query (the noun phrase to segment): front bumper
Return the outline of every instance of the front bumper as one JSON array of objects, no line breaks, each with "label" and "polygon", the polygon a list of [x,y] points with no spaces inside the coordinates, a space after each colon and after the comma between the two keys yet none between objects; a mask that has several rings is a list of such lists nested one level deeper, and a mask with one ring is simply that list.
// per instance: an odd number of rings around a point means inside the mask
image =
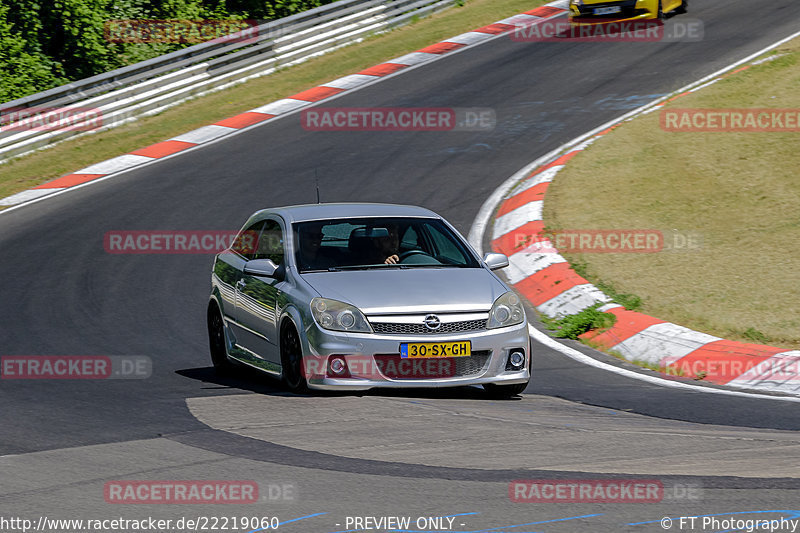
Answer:
[{"label": "front bumper", "polygon": [[[620,1],[611,1],[600,4],[581,4],[583,5],[570,4],[569,9],[569,18],[571,23],[575,25],[592,24],[602,24],[610,22],[622,22],[646,19],[656,19],[658,16],[656,1],[654,8],[650,3],[633,0],[622,0]],[[615,13],[598,14],[594,13],[596,9],[610,8],[611,7],[618,7],[619,11]]]},{"label": "front bumper", "polygon": [[[526,322],[516,326],[486,330],[437,335],[385,335],[335,332],[321,329],[315,323],[306,330],[308,349],[303,357],[305,373],[309,388],[324,390],[366,390],[372,388],[431,388],[476,385],[489,383],[510,385],[529,382],[530,376],[530,343]],[[468,357],[417,359],[402,359],[399,355],[401,343],[418,342],[450,342],[467,340],[471,342],[472,354]],[[522,348],[525,352],[525,363],[521,371],[506,370],[510,350]],[[341,356],[347,363],[347,377],[335,377],[328,367],[331,355]]]}]

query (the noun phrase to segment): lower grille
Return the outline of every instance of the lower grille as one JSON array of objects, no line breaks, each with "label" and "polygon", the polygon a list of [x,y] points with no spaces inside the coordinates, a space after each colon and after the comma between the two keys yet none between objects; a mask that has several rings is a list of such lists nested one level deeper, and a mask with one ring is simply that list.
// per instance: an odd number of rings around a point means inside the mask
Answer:
[{"label": "lower grille", "polygon": [[438,379],[460,377],[466,377],[480,374],[484,370],[491,355],[491,351],[475,351],[468,357],[434,358],[423,358],[417,359],[401,358],[400,354],[375,354],[374,359],[381,374],[390,379]]},{"label": "lower grille", "polygon": [[586,4],[577,7],[582,17],[583,16],[590,16],[594,15],[594,9],[598,8],[613,7],[621,7],[621,12],[606,16],[611,17],[613,16],[618,17],[622,14],[630,15],[634,12],[636,4],[636,0],[624,0],[626,1],[616,2],[615,1],[593,4]]}]

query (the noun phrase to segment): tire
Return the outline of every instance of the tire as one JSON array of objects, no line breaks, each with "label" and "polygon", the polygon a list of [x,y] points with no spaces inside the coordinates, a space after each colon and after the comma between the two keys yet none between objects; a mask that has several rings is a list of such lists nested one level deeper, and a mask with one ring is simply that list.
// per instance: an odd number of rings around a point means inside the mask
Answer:
[{"label": "tire", "polygon": [[208,309],[207,316],[207,320],[211,360],[216,372],[221,375],[229,374],[232,368],[232,364],[228,357],[226,343],[224,326],[220,312],[216,304],[211,304]]},{"label": "tire", "polygon": [[528,386],[528,382],[525,383],[509,385],[484,384],[483,387],[487,394],[492,398],[505,399],[521,394]]},{"label": "tire", "polygon": [[280,339],[280,352],[282,368],[282,379],[285,385],[293,392],[299,394],[308,392],[307,382],[302,367],[302,349],[299,336],[294,326],[291,322],[287,321],[281,326]]},{"label": "tire", "polygon": [[674,11],[678,14],[683,14],[687,13],[688,9],[689,0],[683,0],[681,6],[680,6]]}]

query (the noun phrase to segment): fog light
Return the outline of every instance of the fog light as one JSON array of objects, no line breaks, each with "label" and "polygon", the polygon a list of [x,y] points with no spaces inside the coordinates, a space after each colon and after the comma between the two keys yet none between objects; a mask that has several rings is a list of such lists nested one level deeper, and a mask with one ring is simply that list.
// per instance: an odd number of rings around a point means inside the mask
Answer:
[{"label": "fog light", "polygon": [[525,356],[523,351],[519,350],[513,350],[509,355],[507,369],[515,370],[519,370],[523,367],[525,360]]},{"label": "fog light", "polygon": [[344,374],[347,369],[347,367],[344,359],[340,357],[332,358],[329,364],[330,366],[330,370],[335,374],[340,375]]}]

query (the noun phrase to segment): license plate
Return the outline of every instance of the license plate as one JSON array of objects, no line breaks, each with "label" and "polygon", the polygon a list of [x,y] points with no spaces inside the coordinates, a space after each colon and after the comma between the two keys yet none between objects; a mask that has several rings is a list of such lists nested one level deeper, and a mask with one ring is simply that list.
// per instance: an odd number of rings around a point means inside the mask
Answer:
[{"label": "license plate", "polygon": [[612,6],[608,7],[595,8],[593,12],[596,15],[603,15],[617,13],[621,12],[621,6]]},{"label": "license plate", "polygon": [[401,343],[400,348],[401,358],[429,358],[452,357],[463,357],[471,355],[471,341],[459,341],[457,342],[427,343]]}]

